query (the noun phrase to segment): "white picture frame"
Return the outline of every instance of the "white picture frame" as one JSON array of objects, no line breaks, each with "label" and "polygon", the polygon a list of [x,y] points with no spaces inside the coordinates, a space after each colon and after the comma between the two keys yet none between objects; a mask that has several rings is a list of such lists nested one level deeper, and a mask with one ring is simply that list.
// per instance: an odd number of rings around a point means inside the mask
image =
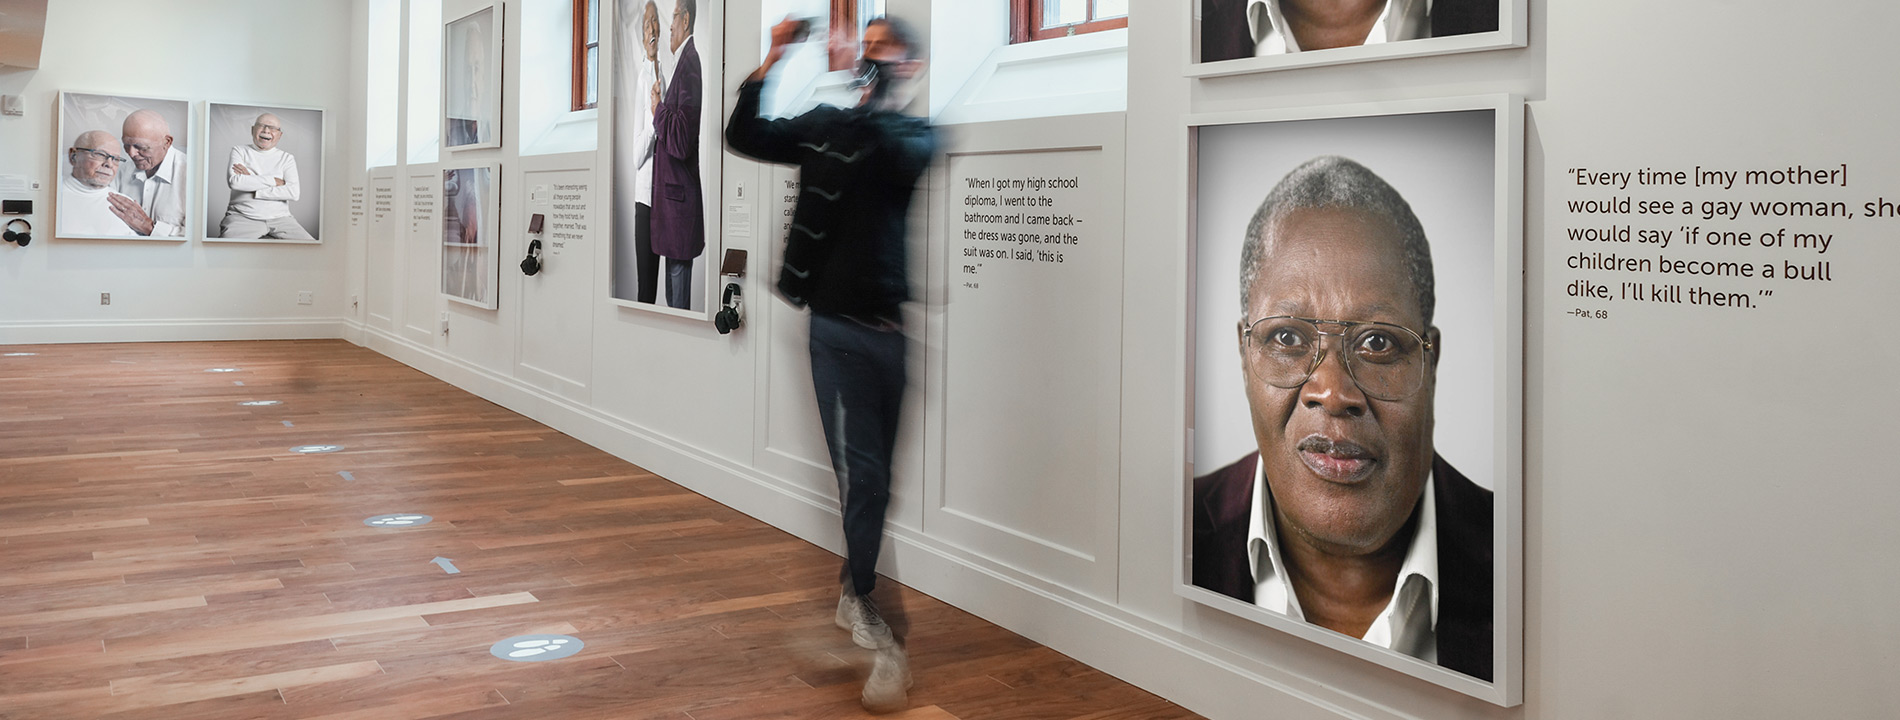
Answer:
[{"label": "white picture frame", "polygon": [[[63,91],[59,93],[58,144],[54,166],[55,208],[52,237],[63,239],[97,239],[187,243],[191,238],[196,214],[190,191],[196,175],[189,168],[194,159],[190,150],[196,120],[189,100],[112,94]],[[171,185],[153,194],[153,207],[145,207],[141,198],[131,198],[155,222],[151,234],[142,234],[110,212],[109,196],[117,194],[124,198],[126,174],[138,172],[135,161],[122,145],[125,121],[134,111],[151,110],[163,119],[171,139],[166,158],[155,171],[168,175]],[[74,149],[82,133],[98,131],[110,136],[109,146],[120,148],[107,185],[98,188],[74,178]]]},{"label": "white picture frame", "polygon": [[[1523,694],[1523,429],[1523,102],[1518,96],[1489,95],[1310,108],[1193,115],[1184,120],[1189,200],[1183,223],[1188,237],[1188,334],[1181,346],[1186,358],[1186,473],[1177,481],[1175,593],[1192,601],[1501,706],[1521,705]],[[1434,450],[1452,464],[1481,468],[1492,495],[1490,680],[1448,668],[1269,610],[1195,583],[1195,544],[1196,482],[1255,450],[1237,339],[1239,249],[1247,222],[1267,192],[1296,165],[1320,155],[1343,155],[1378,173],[1414,207],[1431,247],[1438,295],[1433,326],[1444,329],[1447,350],[1437,372]],[[1458,392],[1463,413],[1487,415],[1486,429],[1456,458],[1446,449],[1447,399]],[[1444,367],[1476,357],[1482,368],[1450,383]],[[1488,225],[1488,232],[1445,231],[1450,217]],[[1463,145],[1436,136],[1447,128],[1462,135]],[[1426,206],[1457,203],[1451,215]],[[1443,165],[1448,157],[1460,165],[1458,174]],[[1488,336],[1489,343],[1472,343],[1474,333]]]},{"label": "white picture frame", "polygon": [[[199,163],[204,191],[203,241],[209,243],[321,244],[327,143],[326,110],[314,107],[209,101],[204,104],[204,159]],[[286,179],[286,187],[296,187],[296,200],[285,200],[295,225],[309,235],[310,239],[272,238],[268,234],[279,234],[275,228],[261,237],[225,237],[225,219],[240,191],[232,190],[232,152],[247,146],[256,150],[250,130],[258,118],[267,113],[278,116],[283,132],[275,147],[292,160],[281,164],[296,176]]]},{"label": "white picture frame", "polygon": [[[1498,3],[1495,29],[1431,37],[1424,37],[1356,46],[1252,56],[1237,56],[1226,59],[1205,59],[1204,45],[1214,42],[1207,37],[1209,27],[1239,31],[1249,23],[1241,14],[1249,0],[1190,0],[1190,17],[1186,27],[1189,53],[1183,73],[1189,77],[1207,78],[1304,68],[1524,47],[1527,43],[1527,0],[1476,0]],[[1442,12],[1448,0],[1437,0],[1433,12]]]},{"label": "white picture frame", "polygon": [[[442,168],[438,218],[440,245],[440,294],[451,301],[488,310],[498,310],[501,260],[500,254],[501,171],[498,163],[445,164]],[[475,229],[467,230],[472,213]]]},{"label": "white picture frame", "polygon": [[503,83],[504,4],[499,2],[479,7],[443,24],[441,148],[446,151],[461,151],[502,147],[504,122],[502,101]]}]

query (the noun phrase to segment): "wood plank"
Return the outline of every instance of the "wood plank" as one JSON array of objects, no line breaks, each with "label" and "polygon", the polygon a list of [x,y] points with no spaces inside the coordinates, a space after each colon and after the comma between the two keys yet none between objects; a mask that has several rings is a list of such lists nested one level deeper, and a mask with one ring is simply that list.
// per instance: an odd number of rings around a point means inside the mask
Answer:
[{"label": "wood plank", "polygon": [[[511,720],[831,720],[865,718],[858,696],[872,661],[834,622],[838,557],[624,461],[367,350],[337,340],[35,346],[32,364],[0,364],[0,639],[0,719],[113,718],[215,720]],[[878,600],[907,639],[915,681],[909,710],[880,717],[914,720],[1171,720],[1192,714],[1064,656],[895,583],[884,582]],[[495,659],[489,646],[527,633],[572,635],[586,644],[576,656],[538,663]],[[366,527],[363,518],[396,510],[424,512],[436,521],[411,530]],[[301,457],[286,448],[307,443],[342,443],[344,452]],[[278,406],[240,407],[252,399],[280,399]],[[240,367],[236,374],[204,374],[208,367]],[[459,572],[430,563],[440,555]]]}]

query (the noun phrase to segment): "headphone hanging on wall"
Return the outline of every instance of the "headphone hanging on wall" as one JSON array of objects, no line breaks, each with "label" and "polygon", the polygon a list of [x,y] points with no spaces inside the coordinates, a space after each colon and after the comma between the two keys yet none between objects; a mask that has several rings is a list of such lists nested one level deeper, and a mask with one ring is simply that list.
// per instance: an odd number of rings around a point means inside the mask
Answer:
[{"label": "headphone hanging on wall", "polygon": [[520,265],[523,274],[531,276],[536,274],[542,269],[541,252],[541,240],[534,239],[529,244],[528,253]]},{"label": "headphone hanging on wall", "polygon": [[[14,243],[22,247],[27,246],[32,240],[31,232],[32,228],[31,224],[24,219],[16,218],[7,222],[3,236],[5,241]],[[22,230],[17,231],[13,228],[17,224],[23,226]]]},{"label": "headphone hanging on wall", "polygon": [[722,308],[715,316],[715,327],[720,334],[728,334],[740,327],[743,322],[743,303],[741,286],[736,283],[729,282],[726,286],[722,298]]}]

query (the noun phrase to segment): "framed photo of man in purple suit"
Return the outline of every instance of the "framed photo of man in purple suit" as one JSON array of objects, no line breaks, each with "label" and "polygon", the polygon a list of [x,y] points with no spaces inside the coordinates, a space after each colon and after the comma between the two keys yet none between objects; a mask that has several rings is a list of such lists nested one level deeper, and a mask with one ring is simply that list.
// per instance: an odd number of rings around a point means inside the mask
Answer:
[{"label": "framed photo of man in purple suit", "polygon": [[603,104],[612,155],[611,247],[610,296],[614,303],[629,307],[709,320],[718,295],[713,290],[719,248],[720,162],[723,157],[722,0],[612,0],[611,56],[608,63],[612,102]]}]

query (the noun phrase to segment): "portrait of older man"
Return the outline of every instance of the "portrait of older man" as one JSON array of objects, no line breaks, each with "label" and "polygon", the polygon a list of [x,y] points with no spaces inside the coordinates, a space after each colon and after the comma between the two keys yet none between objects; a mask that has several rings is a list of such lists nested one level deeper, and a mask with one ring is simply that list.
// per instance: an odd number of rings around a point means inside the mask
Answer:
[{"label": "portrait of older man", "polygon": [[1201,0],[1201,62],[1206,62],[1493,31],[1499,28],[1499,0]]},{"label": "portrait of older man", "polygon": [[122,132],[123,147],[132,161],[134,167],[122,169],[116,181],[116,189],[123,197],[112,201],[113,209],[137,235],[159,237],[182,237],[185,233],[184,205],[187,179],[186,158],[174,145],[171,127],[160,113],[150,109],[138,109],[125,116]]},{"label": "portrait of older man", "polygon": [[130,236],[135,232],[114,209],[114,202],[127,200],[112,190],[116,178],[131,162],[124,155],[120,141],[106,131],[94,130],[81,133],[67,150],[66,157],[70,170],[62,177],[57,200],[57,220],[56,235],[73,237]]},{"label": "portrait of older man", "polygon": [[217,236],[227,239],[290,239],[309,240],[313,238],[291,213],[290,203],[300,200],[302,185],[295,156],[278,146],[285,133],[283,121],[275,113],[264,113],[257,116],[250,129],[251,143],[232,147],[225,173],[230,196]]},{"label": "portrait of older man", "polygon": [[1247,221],[1239,255],[1239,320],[1229,331],[1237,353],[1254,448],[1237,461],[1194,479],[1189,503],[1193,585],[1488,681],[1492,676],[1493,493],[1462,475],[1434,449],[1439,365],[1449,339],[1433,321],[1437,302],[1432,249],[1414,209],[1387,181],[1359,162],[1335,155],[1306,160],[1278,181]]}]

